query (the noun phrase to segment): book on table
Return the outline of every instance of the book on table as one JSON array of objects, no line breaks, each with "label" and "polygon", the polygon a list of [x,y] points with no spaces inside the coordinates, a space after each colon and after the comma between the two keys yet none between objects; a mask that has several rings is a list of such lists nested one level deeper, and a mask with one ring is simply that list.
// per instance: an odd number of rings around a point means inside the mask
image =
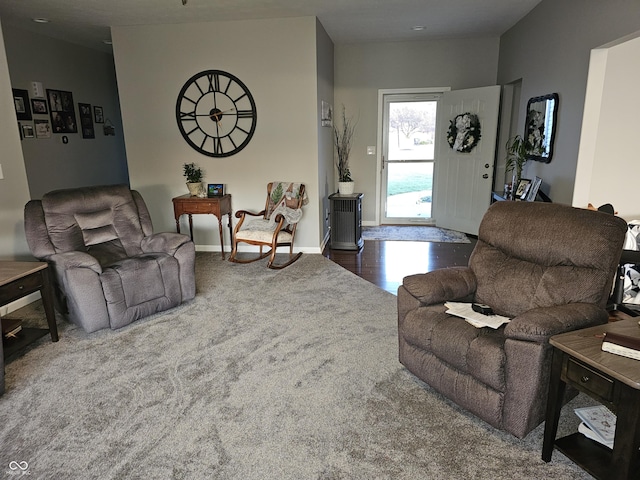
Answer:
[{"label": "book on table", "polygon": [[607,332],[604,336],[601,348],[603,351],[630,358],[637,360],[640,360],[640,338],[619,334],[612,332]]},{"label": "book on table", "polygon": [[18,319],[11,319],[3,318],[0,320],[2,327],[2,332],[3,338],[12,338],[16,336],[22,329],[22,321]]},{"label": "book on table", "polygon": [[589,430],[586,432],[579,427],[579,431],[589,438],[607,446],[613,447],[613,442],[615,437],[616,417],[609,409],[602,405],[579,408],[574,409],[575,414],[582,420],[582,424]]}]

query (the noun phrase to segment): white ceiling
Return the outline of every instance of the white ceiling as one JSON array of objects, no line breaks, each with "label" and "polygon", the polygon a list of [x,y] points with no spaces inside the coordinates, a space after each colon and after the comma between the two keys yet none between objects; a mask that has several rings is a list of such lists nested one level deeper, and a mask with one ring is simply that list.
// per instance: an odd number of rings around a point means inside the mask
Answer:
[{"label": "white ceiling", "polygon": [[[181,0],[0,0],[0,16],[3,26],[11,25],[99,50],[111,50],[102,41],[110,38],[110,26],[186,23],[308,16],[317,16],[335,44],[432,39],[441,38],[501,35],[535,7],[542,0],[188,0],[184,7]],[[49,18],[50,24],[36,24],[32,18]],[[412,31],[411,27],[419,25],[426,27],[421,31]]]}]

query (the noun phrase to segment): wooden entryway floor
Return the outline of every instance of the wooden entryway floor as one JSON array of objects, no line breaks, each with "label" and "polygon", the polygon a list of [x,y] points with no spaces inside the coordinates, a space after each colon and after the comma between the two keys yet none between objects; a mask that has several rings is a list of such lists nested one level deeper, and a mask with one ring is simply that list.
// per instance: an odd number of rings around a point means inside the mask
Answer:
[{"label": "wooden entryway floor", "polygon": [[469,236],[471,243],[457,243],[394,241],[380,241],[366,240],[363,247],[359,252],[325,249],[324,256],[364,279],[373,283],[383,289],[395,294],[404,277],[411,274],[422,273],[445,267],[467,265],[469,257],[476,243],[476,239]]}]

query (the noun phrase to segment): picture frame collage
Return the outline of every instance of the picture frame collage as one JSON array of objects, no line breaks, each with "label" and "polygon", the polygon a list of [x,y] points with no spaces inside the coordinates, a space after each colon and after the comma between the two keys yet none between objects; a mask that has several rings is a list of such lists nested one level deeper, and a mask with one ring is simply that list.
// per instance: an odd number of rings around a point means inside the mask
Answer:
[{"label": "picture frame collage", "polygon": [[[95,129],[94,124],[105,124],[105,119],[103,107],[86,103],[77,103],[80,124],[79,128],[76,118],[76,106],[74,102],[72,92],[68,91],[52,89],[46,89],[46,96],[35,96],[29,99],[29,91],[22,89],[12,88],[19,133],[21,139],[51,139],[53,134],[58,134],[78,133],[78,127],[84,139],[95,139]],[[63,143],[68,143],[68,138],[63,135]]]}]

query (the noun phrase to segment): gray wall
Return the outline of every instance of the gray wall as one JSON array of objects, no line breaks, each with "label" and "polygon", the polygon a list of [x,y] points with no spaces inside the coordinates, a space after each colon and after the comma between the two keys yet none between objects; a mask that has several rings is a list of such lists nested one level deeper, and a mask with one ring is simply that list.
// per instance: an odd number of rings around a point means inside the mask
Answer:
[{"label": "gray wall", "polygon": [[503,84],[522,78],[522,90],[520,102],[521,117],[518,132],[524,132],[524,114],[528,98],[555,92],[559,94],[559,111],[552,163],[529,162],[524,171],[526,177],[540,176],[544,181],[543,188],[555,202],[572,203],[590,55],[592,49],[636,31],[640,28],[640,5],[638,1],[620,0],[543,0],[534,10],[501,37],[498,73],[498,83]]},{"label": "gray wall", "polygon": [[[232,197],[232,208],[259,211],[264,208],[267,183],[271,181],[294,181],[306,183],[309,200],[296,234],[297,248],[314,253],[321,253],[322,223],[318,206],[324,201],[326,178],[319,179],[319,164],[326,168],[326,144],[326,137],[321,150],[319,138],[319,78],[326,78],[327,72],[317,71],[327,65],[326,55],[330,54],[330,40],[321,33],[315,17],[147,26],[113,27],[112,34],[131,185],[140,191],[146,199],[156,230],[176,229],[171,198],[187,193],[182,170],[183,163],[195,162],[205,170],[205,182],[225,184]],[[180,133],[175,118],[176,98],[182,86],[193,74],[209,69],[218,69],[234,74],[246,84],[255,99],[257,108],[257,125],[254,136],[244,149],[230,157],[214,158],[202,155],[187,144]],[[216,219],[208,215],[194,215],[194,242],[201,249],[219,250],[220,246]],[[322,93],[331,96],[330,85],[325,82]],[[318,50],[322,50],[322,67],[318,62]],[[211,48],[222,44],[225,48]]]},{"label": "gray wall", "polygon": [[342,104],[346,107],[347,115],[357,119],[357,125],[350,162],[350,167],[356,190],[365,194],[363,201],[363,223],[375,225],[377,157],[366,153],[366,147],[377,145],[378,129],[378,89],[390,89],[431,87],[449,87],[459,89],[495,85],[498,62],[499,41],[497,37],[440,40],[425,42],[403,42],[354,45],[337,45],[335,49],[335,112],[340,112]]},{"label": "gray wall", "polygon": [[[116,136],[105,136],[101,125],[95,125],[95,139],[83,139],[81,132],[66,134],[69,140],[66,145],[61,142],[62,134],[52,134],[51,138],[26,138],[21,141],[31,198],[39,198],[45,193],[53,189],[102,184],[128,183],[128,175],[113,59],[112,55],[11,27],[4,27],[4,38],[12,87],[30,91],[31,81],[40,81],[44,88],[63,90],[72,92],[75,105],[76,118],[79,122],[77,103],[87,103],[103,107],[105,116],[115,126]],[[47,119],[50,115],[35,115],[34,118]]]},{"label": "gray wall", "polygon": [[[318,187],[321,200],[318,204],[319,216],[322,226],[320,231],[323,242],[327,240],[329,232],[328,211],[330,210],[328,196],[334,192],[333,133],[332,128],[320,126],[322,122],[318,122]],[[317,21],[316,41],[317,45],[317,62],[318,118],[320,118],[323,100],[333,106],[334,88],[334,45],[321,24]]]},{"label": "gray wall", "polygon": [[24,234],[23,219],[23,209],[25,204],[29,199],[29,195],[27,179],[18,131],[15,111],[1,25],[0,28],[0,125],[9,127],[0,129],[0,143],[1,149],[0,164],[2,169],[3,177],[0,181],[0,260],[27,260],[31,258]]}]

